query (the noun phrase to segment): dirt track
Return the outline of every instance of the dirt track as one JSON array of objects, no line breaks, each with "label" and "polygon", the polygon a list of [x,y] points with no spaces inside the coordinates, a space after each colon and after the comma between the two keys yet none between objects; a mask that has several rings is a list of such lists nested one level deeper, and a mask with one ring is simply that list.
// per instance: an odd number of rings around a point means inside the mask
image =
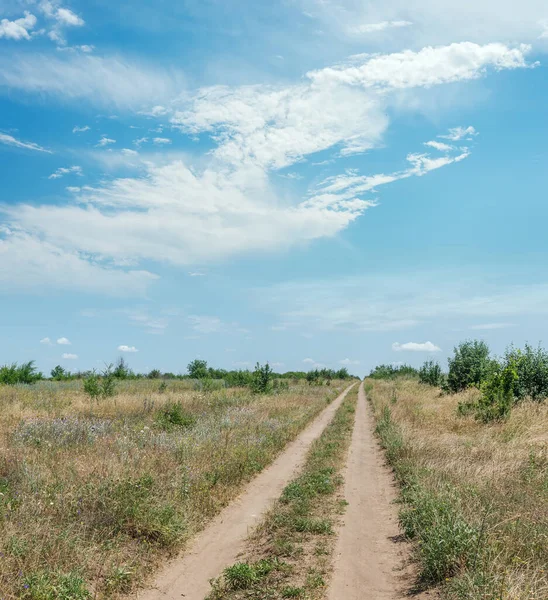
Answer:
[{"label": "dirt track", "polygon": [[360,386],[355,423],[347,465],[344,474],[345,481],[344,496],[348,504],[338,536],[334,559],[334,571],[328,595],[329,600],[395,600],[405,598],[408,579],[400,569],[404,561],[404,552],[394,540],[400,535],[397,520],[397,512],[392,502],[396,494],[392,477],[385,465],[382,453],[374,436],[373,418],[367,405],[362,381]]},{"label": "dirt track", "polygon": [[138,595],[139,600],[203,600],[210,590],[209,580],[219,575],[225,567],[235,562],[239,554],[244,550],[246,538],[250,530],[260,519],[303,463],[306,454],[311,444],[322,432],[334,415],[351,386],[350,386],[317,417],[283,452],[274,462],[251,482],[240,497],[228,506],[200,533],[182,556],[178,559],[168,564],[156,579],[152,589],[145,591]]}]

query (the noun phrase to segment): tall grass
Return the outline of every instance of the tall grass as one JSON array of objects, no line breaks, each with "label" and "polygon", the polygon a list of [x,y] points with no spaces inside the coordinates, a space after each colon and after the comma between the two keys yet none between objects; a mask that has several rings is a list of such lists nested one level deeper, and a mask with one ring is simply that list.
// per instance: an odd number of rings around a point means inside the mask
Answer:
[{"label": "tall grass", "polygon": [[266,466],[342,386],[339,382],[330,390],[298,385],[274,395],[258,395],[239,389],[204,392],[188,389],[192,382],[169,382],[161,391],[157,380],[121,382],[118,395],[92,403],[75,382],[31,386],[0,387],[0,538],[0,597],[4,600],[22,598],[37,600],[108,598],[130,592],[151,573],[161,559],[181,548],[209,519],[238,494],[243,484]]},{"label": "tall grass", "polygon": [[453,396],[443,396],[436,390],[411,380],[391,382],[369,380],[368,392],[377,420],[377,431],[401,487],[400,521],[407,537],[414,541],[418,588],[438,587],[443,598],[454,600],[544,600],[548,594],[548,407],[530,402],[517,405],[507,419],[487,426],[470,416],[458,416],[456,408],[460,404],[477,402],[481,391],[469,390]]}]

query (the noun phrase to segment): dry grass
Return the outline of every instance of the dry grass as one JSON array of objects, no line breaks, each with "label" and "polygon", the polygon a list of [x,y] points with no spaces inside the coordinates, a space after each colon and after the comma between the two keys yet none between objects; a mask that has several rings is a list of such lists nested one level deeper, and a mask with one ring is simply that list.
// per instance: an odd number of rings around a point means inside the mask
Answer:
[{"label": "dry grass", "polygon": [[244,390],[224,390],[206,393],[189,390],[187,382],[173,382],[160,394],[157,381],[125,383],[116,397],[92,404],[74,382],[60,384],[0,389],[0,599],[26,598],[37,600],[108,598],[129,592],[153,571],[163,557],[181,548],[208,520],[237,495],[243,484],[272,461],[282,448],[335,396],[343,384],[326,388],[298,385],[277,395],[255,396]]},{"label": "dry grass", "polygon": [[358,386],[355,386],[347,395],[332,421],[310,449],[302,473],[285,487],[283,494],[249,538],[245,556],[237,563],[227,568],[215,582],[209,600],[242,600],[246,598],[259,598],[263,600],[280,600],[284,598],[297,598],[309,600],[325,599],[326,583],[332,568],[332,555],[335,541],[334,526],[340,518],[345,503],[339,493],[343,481],[340,472],[344,464],[352,433]]},{"label": "dry grass", "polygon": [[548,405],[525,402],[515,408],[507,422],[487,425],[457,414],[458,402],[471,399],[477,392],[471,391],[453,396],[442,396],[436,388],[421,385],[412,380],[380,381],[368,380],[367,387],[378,421],[378,430],[390,460],[403,487],[401,521],[408,535],[415,538],[421,587],[440,585],[444,597],[464,599],[547,600],[548,594]]}]

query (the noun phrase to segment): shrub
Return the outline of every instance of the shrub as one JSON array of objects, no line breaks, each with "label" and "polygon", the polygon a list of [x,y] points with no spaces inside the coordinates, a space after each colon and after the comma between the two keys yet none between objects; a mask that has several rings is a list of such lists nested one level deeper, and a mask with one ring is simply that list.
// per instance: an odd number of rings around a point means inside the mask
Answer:
[{"label": "shrub", "polygon": [[419,370],[419,382],[425,384],[430,385],[435,387],[439,387],[443,382],[443,374],[440,365],[436,362],[430,360],[425,362]]},{"label": "shrub", "polygon": [[148,373],[147,378],[152,379],[159,379],[161,376],[161,371],[157,369],[153,369]]},{"label": "shrub", "polygon": [[252,382],[251,384],[251,388],[254,393],[268,393],[272,388],[273,371],[267,362],[263,367],[257,362],[253,376]]},{"label": "shrub", "polygon": [[511,360],[506,366],[500,366],[492,372],[488,380],[482,384],[482,395],[478,403],[477,418],[485,422],[503,419],[509,415],[514,401],[514,389],[518,376],[514,361]]},{"label": "shrub", "polygon": [[514,387],[514,394],[517,400],[522,400],[527,397],[535,401],[541,401],[548,397],[548,352],[540,347],[534,349],[527,343],[524,349],[522,350],[511,347],[506,351],[505,357],[506,363],[512,362],[515,366],[517,377]]},{"label": "shrub", "polygon": [[194,379],[202,379],[207,378],[209,374],[206,360],[195,359],[188,364],[187,369],[189,376]]},{"label": "shrub", "polygon": [[186,428],[192,427],[196,423],[196,418],[191,414],[185,411],[180,403],[169,403],[161,410],[160,410],[157,416],[157,423],[164,429],[168,430],[175,427]]},{"label": "shrub", "polygon": [[[117,361],[113,371],[112,372],[112,376],[117,379],[121,379],[124,380],[135,376],[122,356]],[[112,366],[110,366],[110,370],[112,370]]]},{"label": "shrub", "polygon": [[469,340],[460,344],[454,348],[454,357],[448,359],[449,369],[446,386],[448,391],[452,393],[456,393],[462,391],[471,386],[480,387],[483,382],[487,380],[497,363],[489,358],[489,349],[487,345],[484,341],[474,340]]},{"label": "shrub", "polygon": [[94,370],[84,379],[83,384],[84,392],[91,398],[89,399],[97,401],[100,397],[104,398],[113,396],[115,393],[115,389],[116,385],[112,369],[112,365],[108,365],[103,372],[100,378]]},{"label": "shrub", "polygon": [[391,365],[383,364],[374,368],[368,376],[374,379],[393,379],[399,377],[416,377],[418,374],[417,370],[413,367],[409,365]]},{"label": "shrub", "polygon": [[19,365],[16,363],[0,367],[0,384],[14,385],[19,384],[32,384],[41,379],[42,379],[42,374],[37,371],[34,365],[34,361],[30,361]]}]

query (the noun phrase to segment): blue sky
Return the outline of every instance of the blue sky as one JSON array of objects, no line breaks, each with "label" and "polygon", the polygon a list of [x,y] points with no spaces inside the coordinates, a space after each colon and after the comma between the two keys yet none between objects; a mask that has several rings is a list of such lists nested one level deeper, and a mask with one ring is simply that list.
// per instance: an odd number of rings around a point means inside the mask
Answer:
[{"label": "blue sky", "polygon": [[245,368],[267,360],[281,370],[344,365],[361,375],[380,362],[420,364],[431,356],[444,363],[457,341],[472,337],[485,338],[497,354],[509,343],[547,342],[548,288],[546,226],[548,96],[548,7],[544,1],[435,0],[289,0],[255,3],[241,0],[81,1],[4,0],[0,8],[0,259],[0,363],[34,359],[44,372],[59,363],[71,370],[97,368],[123,354],[135,370],[161,369],[179,372],[197,355],[222,368]]}]

